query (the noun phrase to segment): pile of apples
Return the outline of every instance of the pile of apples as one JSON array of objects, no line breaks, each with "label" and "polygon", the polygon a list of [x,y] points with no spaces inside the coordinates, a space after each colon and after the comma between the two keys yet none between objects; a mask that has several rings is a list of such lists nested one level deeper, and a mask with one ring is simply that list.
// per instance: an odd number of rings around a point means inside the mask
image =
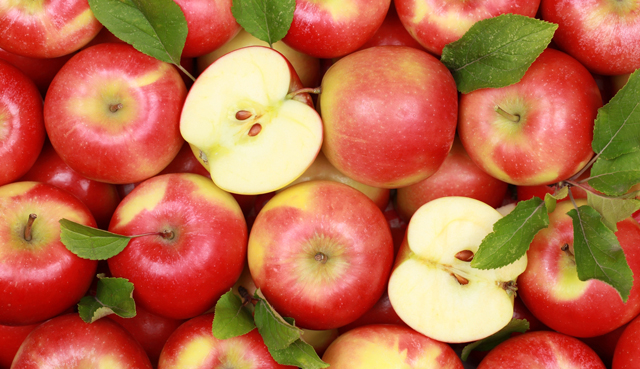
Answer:
[{"label": "pile of apples", "polygon": [[[281,316],[291,318],[329,368],[638,368],[640,360],[640,288],[635,282],[626,303],[612,286],[597,280],[579,281],[575,265],[570,201],[561,201],[550,216],[550,226],[537,234],[526,255],[503,268],[483,270],[469,266],[479,245],[515,203],[555,191],[553,185],[580,172],[592,158],[593,127],[598,111],[640,66],[640,0],[488,0],[480,2],[431,0],[299,0],[287,36],[270,46],[243,29],[233,16],[231,0],[175,0],[184,14],[189,30],[180,62],[172,65],[145,54],[111,34],[93,15],[87,0],[24,1],[0,3],[0,368],[294,368],[275,362],[257,330],[224,341],[213,336],[211,328],[217,300],[231,289],[250,304],[257,289]],[[559,24],[551,45],[536,60],[519,83],[460,94],[451,72],[440,60],[444,46],[459,39],[475,22],[510,12]],[[61,243],[61,219],[129,237],[115,256],[82,259]],[[95,296],[101,278],[124,278],[134,285],[135,316],[125,317],[106,301],[92,324],[80,320],[77,305],[84,296]],[[640,224],[631,216],[618,224],[617,236],[632,272],[640,276]],[[500,333],[504,342],[460,359],[464,346]],[[571,187],[578,205],[586,203],[584,190]],[[528,330],[508,329],[526,319]]]}]

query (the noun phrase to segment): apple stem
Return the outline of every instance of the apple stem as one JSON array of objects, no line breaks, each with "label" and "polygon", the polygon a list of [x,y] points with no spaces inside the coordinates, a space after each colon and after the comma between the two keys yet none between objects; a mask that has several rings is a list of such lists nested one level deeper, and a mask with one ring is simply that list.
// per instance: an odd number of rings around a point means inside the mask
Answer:
[{"label": "apple stem", "polygon": [[567,243],[566,243],[562,246],[561,247],[561,251],[565,252],[566,253],[571,257],[574,257],[574,255],[570,250],[569,244]]},{"label": "apple stem", "polygon": [[318,252],[314,257],[315,260],[323,264],[327,264],[326,263],[328,259],[328,258],[324,253]]},{"label": "apple stem", "polygon": [[286,95],[286,99],[291,99],[297,95],[303,93],[320,94],[321,92],[321,87],[318,87],[314,88],[304,88],[291,92],[290,93]]},{"label": "apple stem", "polygon": [[164,230],[158,234],[164,239],[172,240],[175,236],[174,232],[170,230]]},{"label": "apple stem", "polygon": [[113,104],[109,106],[109,110],[113,113],[114,113],[123,108],[123,105],[120,103],[116,104]]},{"label": "apple stem", "polygon": [[245,306],[250,303],[254,305],[256,305],[258,301],[258,300],[249,295],[248,291],[245,287],[241,286],[238,286],[238,292],[243,300],[242,305],[243,306]]},{"label": "apple stem", "polygon": [[24,230],[24,238],[27,242],[32,240],[32,226],[37,216],[36,214],[32,213],[33,214],[29,214],[28,220]]},{"label": "apple stem", "polygon": [[515,115],[508,112],[503,109],[499,106],[495,106],[494,110],[503,117],[517,124],[520,120],[520,116],[516,114]]}]

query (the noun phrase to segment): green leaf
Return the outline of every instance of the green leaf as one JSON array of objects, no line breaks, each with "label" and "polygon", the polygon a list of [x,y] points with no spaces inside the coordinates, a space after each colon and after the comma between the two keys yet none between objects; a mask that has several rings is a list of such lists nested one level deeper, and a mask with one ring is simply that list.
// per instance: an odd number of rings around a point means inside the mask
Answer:
[{"label": "green leaf", "polygon": [[574,238],[574,249],[578,278],[583,281],[594,279],[600,280],[614,287],[618,292],[625,303],[628,298],[633,282],[633,274],[626,260],[624,253],[614,232],[602,223],[600,214],[590,206],[585,205],[566,213],[573,218]]},{"label": "green leaf", "polygon": [[232,9],[232,13],[238,23],[248,32],[255,37],[266,42],[272,47],[273,43],[279,41],[287,34],[292,22],[296,4],[295,0],[233,0]]},{"label": "green leaf", "polygon": [[482,88],[492,87],[497,88],[506,86],[519,82],[529,67],[549,44],[558,25],[520,15],[512,14],[504,14],[476,22],[465,34],[462,38],[445,46],[443,50],[441,60],[451,72],[461,93],[467,93]]},{"label": "green leaf", "polygon": [[640,151],[640,70],[637,70],[631,74],[625,86],[603,107],[599,109],[594,128],[594,138],[592,142],[592,148],[601,158],[610,160],[622,155]]},{"label": "green leaf", "polygon": [[180,59],[185,43],[188,31],[186,20],[181,8],[172,0],[89,0],[90,7],[97,19],[111,32],[120,39],[130,44],[139,51],[164,62],[180,65]]},{"label": "green leaf", "polygon": [[247,307],[243,305],[241,298],[235,295],[231,290],[220,297],[215,306],[215,312],[212,327],[213,336],[219,339],[224,339],[231,338],[243,335],[253,330],[256,326],[251,312]]},{"label": "green leaf", "polygon": [[254,297],[259,300],[255,306],[254,317],[255,323],[267,347],[274,350],[280,350],[286,348],[301,337],[303,331],[295,326],[292,320],[288,321],[275,311],[271,305],[267,301],[259,288],[255,293]]},{"label": "green leaf", "polygon": [[483,240],[471,263],[472,267],[480,269],[491,269],[503,267],[516,261],[522,257],[528,249],[535,235],[538,231],[547,227],[549,223],[549,216],[544,202],[539,198],[535,197],[529,200],[519,202],[516,206],[514,210],[496,222],[493,227],[493,232],[487,235]]},{"label": "green leaf", "polygon": [[107,278],[102,274],[98,274],[98,279],[96,295],[83,297],[78,304],[78,311],[82,320],[88,323],[91,323],[107,315],[114,314],[124,318],[130,318],[136,315],[135,301],[132,296],[134,287],[132,283],[123,278]]},{"label": "green leaf", "polygon": [[105,260],[120,253],[127,245],[132,237],[124,236],[98,229],[90,227],[62,218],[59,222],[61,226],[61,235],[60,233],[61,242],[65,245],[67,249],[81,258],[93,260]]},{"label": "green leaf", "polygon": [[561,200],[567,197],[569,192],[568,186],[562,186],[557,193],[553,194],[547,193],[544,200],[547,211],[548,214],[552,213],[555,209],[557,201]]},{"label": "green leaf", "polygon": [[611,160],[606,160],[602,158],[598,158],[592,166],[588,183],[596,190],[611,196],[619,196],[626,193],[636,184],[640,182],[640,151],[631,153],[625,154]]},{"label": "green leaf", "polygon": [[300,339],[298,339],[286,348],[277,350],[268,347],[269,352],[276,362],[283,365],[290,365],[305,369],[316,369],[329,367],[329,364],[321,360],[312,346]]},{"label": "green leaf", "polygon": [[465,345],[461,353],[461,360],[466,361],[470,353],[475,350],[480,351],[489,351],[494,348],[499,344],[511,337],[512,333],[518,332],[519,333],[523,333],[530,329],[529,321],[522,319],[512,319],[504,328],[490,336],[481,340]]},{"label": "green leaf", "polygon": [[602,195],[588,191],[587,193],[588,205],[590,206],[600,213],[603,223],[615,233],[617,230],[617,223],[632,215],[635,211],[640,210],[640,200],[634,199],[639,192],[638,191],[628,194],[623,197],[611,197]]}]

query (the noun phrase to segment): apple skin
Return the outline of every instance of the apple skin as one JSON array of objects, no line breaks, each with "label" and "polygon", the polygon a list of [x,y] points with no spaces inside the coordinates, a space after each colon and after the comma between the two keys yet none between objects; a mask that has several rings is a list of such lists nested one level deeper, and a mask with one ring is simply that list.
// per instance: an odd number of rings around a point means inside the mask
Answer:
[{"label": "apple skin", "polygon": [[[68,192],[48,184],[33,182],[14,182],[0,187],[0,206],[3,216],[0,225],[0,253],[2,260],[0,271],[0,325],[27,325],[37,323],[56,316],[77,303],[89,288],[97,268],[97,261],[80,258],[66,249],[60,240],[60,227],[59,220],[63,218],[92,227],[97,225],[88,208],[79,200]],[[32,226],[31,241],[25,240],[24,230],[28,217],[33,213],[37,216]]]},{"label": "apple skin", "polygon": [[553,331],[535,331],[512,337],[493,348],[476,368],[481,369],[525,369],[537,367],[544,368],[561,368],[602,369],[606,368],[595,352],[585,344],[576,338]]},{"label": "apple skin", "polygon": [[[241,274],[246,254],[247,240],[247,228],[241,209],[232,196],[216,187],[210,179],[189,172],[156,176],[143,182],[121,201],[112,218],[109,228],[110,232],[124,235],[157,234],[134,238],[122,252],[108,260],[109,269],[114,277],[126,278],[135,285],[133,296],[136,302],[152,313],[174,319],[187,319],[203,313],[213,306],[221,295],[229,290]],[[166,230],[173,233],[168,239],[158,234]]]},{"label": "apple skin", "polygon": [[535,18],[541,0],[493,0],[489,1],[443,0],[395,0],[395,5],[400,19],[409,33],[426,49],[435,55],[441,55],[443,49],[446,44],[456,41],[478,21],[508,13],[519,14]]},{"label": "apple skin", "polygon": [[[520,82],[506,87],[480,89],[461,96],[458,132],[462,143],[470,158],[487,173],[509,184],[531,186],[555,183],[568,178],[583,168],[593,154],[591,146],[593,135],[593,124],[602,101],[598,87],[592,75],[577,61],[565,53],[552,49],[546,49],[533,63]],[[497,106],[512,114],[520,116],[517,123],[501,116],[496,110]]]},{"label": "apple skin", "polygon": [[258,369],[293,369],[293,366],[281,365],[274,361],[256,328],[244,335],[222,340],[215,338],[212,333],[213,313],[208,313],[190,319],[177,328],[167,341],[160,355],[158,369],[210,369],[235,368]]},{"label": "apple skin", "polygon": [[0,58],[10,63],[20,70],[35,83],[43,98],[51,82],[57,73],[62,67],[74,54],[69,54],[55,58],[37,58],[27,57],[11,53],[5,50],[0,48]]},{"label": "apple skin", "polygon": [[69,192],[78,198],[88,207],[95,219],[98,227],[102,229],[107,229],[112,216],[121,199],[119,194],[115,185],[109,184],[88,179],[78,173],[69,167],[60,157],[55,151],[48,140],[44,145],[39,157],[29,171],[18,180],[23,181],[36,181],[50,184]]},{"label": "apple skin", "polygon": [[29,325],[12,326],[4,325],[0,325],[0,368],[9,368],[21,344],[25,339],[40,323]]},{"label": "apple skin", "polygon": [[543,0],[540,7],[542,19],[558,24],[553,40],[558,47],[580,61],[586,68],[595,73],[606,75],[618,75],[632,72],[640,67],[640,5],[637,1],[577,0]]},{"label": "apple skin", "polygon": [[633,369],[638,367],[638,354],[640,351],[640,316],[638,316],[629,323],[620,336],[616,345],[613,356],[612,369]]},{"label": "apple skin", "polygon": [[393,0],[384,19],[384,21],[374,34],[359,50],[374,46],[393,45],[407,46],[426,51],[422,46],[406,29],[400,20],[397,13]]},{"label": "apple skin", "polygon": [[122,327],[110,319],[100,319],[92,323],[85,323],[78,314],[72,313],[59,316],[45,322],[40,325],[32,331],[22,344],[12,364],[11,369],[31,369],[60,368],[72,369],[95,368],[153,368],[144,350],[136,340]]},{"label": "apple skin", "polygon": [[[565,213],[574,207],[570,201],[559,202],[550,217],[549,227],[538,232],[534,238],[527,253],[529,260],[526,270],[518,277],[518,294],[531,313],[550,328],[559,332],[576,337],[593,337],[608,333],[628,322],[640,313],[640,285],[634,283],[627,302],[623,303],[617,291],[611,286],[598,280],[579,281],[573,256],[573,231],[572,218]],[[640,242],[640,225],[630,217],[616,224],[619,230],[615,233],[626,256],[626,260],[635,276],[640,275],[640,250],[637,246]],[[586,204],[586,199],[576,199],[578,206]],[[567,243],[571,254],[560,249]]]},{"label": "apple skin", "polygon": [[294,318],[297,326],[307,329],[322,330],[337,328],[352,322],[369,310],[381,296],[385,288],[393,261],[393,242],[389,227],[381,210],[364,194],[344,184],[331,181],[309,181],[293,186],[275,195],[262,209],[256,218],[251,231],[247,253],[250,272],[255,283],[275,309],[283,316]]},{"label": "apple skin", "polygon": [[445,159],[453,143],[457,123],[458,103],[457,88],[449,70],[437,59],[426,52],[404,46],[377,46],[355,52],[339,60],[331,66],[324,76],[318,105],[324,122],[325,139],[322,150],[329,160],[338,170],[354,180],[374,187],[395,188],[407,186],[425,179],[434,173]]},{"label": "apple skin", "polygon": [[28,171],[35,162],[43,146],[46,135],[44,123],[42,98],[34,83],[20,70],[4,60],[0,60],[0,116],[0,185],[6,184],[15,181]]},{"label": "apple skin", "polygon": [[173,160],[184,142],[179,131],[180,114],[187,92],[181,77],[171,64],[161,62],[136,50],[130,45],[118,43],[104,43],[82,50],[69,60],[52,81],[46,96],[44,107],[45,126],[51,142],[56,151],[69,166],[82,175],[90,179],[115,184],[134,183],[156,175]]},{"label": "apple skin", "polygon": [[387,324],[373,324],[352,329],[338,337],[329,347],[321,359],[328,363],[332,369],[347,368],[351,369],[390,368],[405,368],[462,369],[464,364],[449,345],[432,339],[417,332],[407,327]]},{"label": "apple skin", "polygon": [[387,291],[385,291],[381,298],[376,303],[372,308],[353,322],[343,326],[338,329],[339,333],[342,334],[356,328],[369,325],[378,324],[389,324],[408,327],[399,317],[391,305]]},{"label": "apple skin", "polygon": [[456,138],[448,155],[435,173],[429,177],[415,184],[397,189],[396,204],[398,214],[407,222],[418,208],[429,201],[442,197],[451,196],[466,196],[482,201],[495,208],[500,207],[507,192],[508,184],[488,174],[478,167],[469,157],[460,141]]},{"label": "apple skin", "polygon": [[390,6],[391,0],[345,0],[339,1],[297,0],[291,26],[282,41],[294,49],[306,54],[319,58],[331,59],[349,54],[361,47],[366,41],[370,39],[381,25]]}]

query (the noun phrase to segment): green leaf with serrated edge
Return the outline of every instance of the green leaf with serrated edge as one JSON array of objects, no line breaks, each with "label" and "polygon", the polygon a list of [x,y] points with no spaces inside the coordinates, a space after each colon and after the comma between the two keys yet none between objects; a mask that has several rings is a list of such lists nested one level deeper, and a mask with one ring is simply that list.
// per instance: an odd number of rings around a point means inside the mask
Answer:
[{"label": "green leaf with serrated edge", "polygon": [[329,364],[321,360],[312,346],[300,339],[298,339],[284,349],[276,350],[268,347],[269,352],[276,362],[282,365],[290,365],[305,369],[317,369],[329,367]]},{"label": "green leaf with serrated edge", "polygon": [[610,197],[587,191],[587,195],[588,205],[598,211],[602,217],[602,222],[615,233],[617,230],[617,223],[632,215],[635,211],[640,210],[640,200],[634,199],[639,192],[638,191],[625,195],[622,197]]},{"label": "green leaf with serrated edge", "polygon": [[530,66],[549,44],[558,26],[544,21],[516,14],[505,14],[476,22],[460,39],[445,46],[443,50],[441,60],[451,72],[461,93],[467,93],[482,88],[492,87],[497,88],[506,86],[519,82]]},{"label": "green leaf with serrated edge", "polygon": [[578,277],[582,281],[593,279],[600,280],[614,287],[618,292],[623,301],[626,302],[633,284],[633,274],[626,260],[625,255],[614,232],[602,222],[600,214],[590,206],[585,205],[566,213],[573,219],[574,239],[573,245]]},{"label": "green leaf with serrated edge", "polygon": [[224,339],[231,338],[243,335],[253,330],[256,326],[250,310],[244,306],[241,298],[236,295],[231,290],[222,295],[215,305],[215,312],[212,327],[213,336],[219,339]]},{"label": "green leaf with serrated edge", "polygon": [[529,330],[530,326],[529,321],[522,319],[512,319],[504,328],[490,336],[481,340],[465,345],[461,352],[460,356],[463,361],[467,360],[470,353],[475,350],[480,351],[489,351],[505,340],[511,337],[512,333],[518,332],[519,333],[523,333]]},{"label": "green leaf with serrated edge", "polygon": [[591,187],[598,191],[611,196],[619,196],[626,193],[636,184],[640,182],[640,151],[619,156],[611,160],[606,160],[602,158],[598,158],[591,168],[590,175],[588,182]]},{"label": "green leaf with serrated edge", "polygon": [[592,147],[595,153],[599,154],[599,158],[610,160],[622,155],[634,152],[640,151],[640,70],[637,70],[631,74],[627,82],[605,106],[599,109],[594,128],[594,137],[592,143]]},{"label": "green leaf with serrated edge", "polygon": [[99,229],[87,226],[62,218],[59,222],[61,226],[61,231],[60,235],[61,241],[69,251],[84,259],[97,260],[106,260],[122,251],[127,245],[132,237],[120,235]]},{"label": "green leaf with serrated edge", "polygon": [[545,194],[544,202],[547,209],[547,213],[552,213],[555,209],[557,202],[558,201],[563,199],[567,197],[569,191],[568,186],[564,186],[559,189],[558,193],[554,194],[550,194],[550,193]]},{"label": "green leaf with serrated edge", "polygon": [[180,59],[185,43],[188,31],[186,20],[181,8],[172,0],[89,0],[90,7],[97,19],[112,33],[120,39],[130,44],[139,51],[164,62],[180,65]]},{"label": "green leaf with serrated edge", "polygon": [[303,332],[300,328],[295,327],[292,321],[287,321],[278,313],[274,309],[267,301],[259,288],[255,291],[254,296],[258,301],[255,307],[254,316],[255,323],[259,332],[263,338],[265,345],[271,349],[276,350],[284,349],[300,338]]},{"label": "green leaf with serrated edge", "polygon": [[549,218],[544,201],[537,197],[528,200],[519,202],[516,206],[514,210],[496,222],[493,227],[493,231],[484,238],[471,262],[472,267],[480,269],[493,269],[502,267],[510,264],[521,258],[527,251],[535,235],[538,231],[547,227],[549,223]]},{"label": "green leaf with serrated edge", "polygon": [[272,47],[273,43],[279,41],[287,34],[292,22],[296,4],[296,0],[233,0],[232,9],[232,13],[238,23],[248,32],[255,37],[266,42]]},{"label": "green leaf with serrated edge", "polygon": [[107,278],[102,274],[98,274],[97,290],[95,296],[86,296],[82,298],[78,304],[78,311],[82,320],[88,323],[91,323],[107,315],[114,314],[124,318],[130,318],[136,316],[135,302],[132,297],[134,285],[125,278]]}]

